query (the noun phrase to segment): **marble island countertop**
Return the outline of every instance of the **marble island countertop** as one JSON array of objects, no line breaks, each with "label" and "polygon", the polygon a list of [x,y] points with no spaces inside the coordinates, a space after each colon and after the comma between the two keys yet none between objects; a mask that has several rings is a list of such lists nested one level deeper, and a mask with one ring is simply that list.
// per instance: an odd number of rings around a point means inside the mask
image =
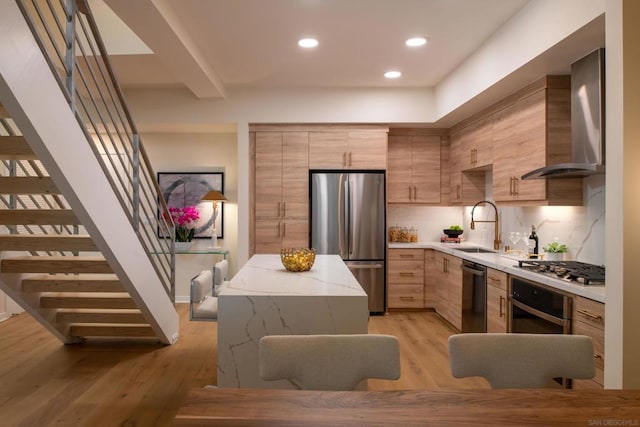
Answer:
[{"label": "marble island countertop", "polygon": [[388,247],[391,249],[433,249],[501,271],[549,286],[564,291],[600,302],[605,303],[605,285],[583,285],[569,282],[519,268],[517,258],[499,252],[485,253],[466,252],[459,250],[460,248],[478,247],[478,245],[467,243],[418,242],[416,243],[389,243]]},{"label": "marble island countertop", "polygon": [[285,270],[278,255],[266,255],[254,255],[222,290],[220,295],[275,295],[284,296],[288,295],[297,296],[301,295],[314,296],[366,296],[365,292],[342,260],[339,255],[317,255],[313,267],[307,272],[290,272]]}]

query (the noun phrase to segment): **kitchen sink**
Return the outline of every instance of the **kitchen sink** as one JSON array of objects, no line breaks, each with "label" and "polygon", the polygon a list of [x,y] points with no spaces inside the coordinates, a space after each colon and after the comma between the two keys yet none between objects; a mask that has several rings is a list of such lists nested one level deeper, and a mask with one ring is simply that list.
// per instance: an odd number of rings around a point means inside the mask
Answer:
[{"label": "kitchen sink", "polygon": [[495,251],[493,250],[488,249],[480,247],[464,247],[462,248],[455,248],[455,250],[471,253],[495,253]]}]

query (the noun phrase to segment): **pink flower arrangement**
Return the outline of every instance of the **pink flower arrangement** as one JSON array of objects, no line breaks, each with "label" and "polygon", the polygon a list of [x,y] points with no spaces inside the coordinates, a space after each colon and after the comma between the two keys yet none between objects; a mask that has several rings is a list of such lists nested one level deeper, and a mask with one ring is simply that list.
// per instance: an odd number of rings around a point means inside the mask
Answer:
[{"label": "pink flower arrangement", "polygon": [[180,242],[188,242],[192,240],[195,232],[195,223],[199,218],[199,212],[194,205],[181,208],[175,207],[168,207],[169,213],[175,225],[176,232],[175,241]]}]

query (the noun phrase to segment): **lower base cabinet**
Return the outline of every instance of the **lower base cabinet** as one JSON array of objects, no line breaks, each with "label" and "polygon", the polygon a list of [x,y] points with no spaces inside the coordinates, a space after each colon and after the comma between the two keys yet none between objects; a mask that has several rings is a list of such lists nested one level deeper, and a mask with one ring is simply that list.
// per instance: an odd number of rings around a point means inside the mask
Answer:
[{"label": "lower base cabinet", "polygon": [[435,252],[435,263],[437,268],[435,278],[437,282],[437,287],[436,291],[437,295],[436,307],[436,311],[442,318],[448,322],[460,332],[462,325],[462,259],[437,251]]},{"label": "lower base cabinet", "polygon": [[594,350],[594,362],[596,370],[596,374],[593,380],[573,380],[573,388],[603,388],[604,382],[604,304],[578,296],[575,296],[573,300],[572,325],[572,333],[579,335],[586,335],[592,338]]},{"label": "lower base cabinet", "polygon": [[492,333],[506,333],[508,330],[508,316],[507,311],[508,307],[507,300],[507,274],[490,268],[487,271],[486,315],[487,319],[487,332]]},{"label": "lower base cabinet", "polygon": [[387,307],[391,309],[414,308],[424,308],[424,249],[389,249],[388,254],[387,299]]}]

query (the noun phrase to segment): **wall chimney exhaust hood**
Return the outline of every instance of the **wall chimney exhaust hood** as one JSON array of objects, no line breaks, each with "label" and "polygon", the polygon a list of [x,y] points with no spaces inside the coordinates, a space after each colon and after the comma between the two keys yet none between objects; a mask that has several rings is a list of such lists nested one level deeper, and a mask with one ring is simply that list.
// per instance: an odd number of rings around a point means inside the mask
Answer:
[{"label": "wall chimney exhaust hood", "polygon": [[584,177],[604,173],[604,137],[605,133],[604,118],[604,49],[599,49],[572,64],[571,71],[571,127],[572,149],[572,163],[555,164],[534,170],[522,176],[521,180],[547,178],[565,178]]}]

